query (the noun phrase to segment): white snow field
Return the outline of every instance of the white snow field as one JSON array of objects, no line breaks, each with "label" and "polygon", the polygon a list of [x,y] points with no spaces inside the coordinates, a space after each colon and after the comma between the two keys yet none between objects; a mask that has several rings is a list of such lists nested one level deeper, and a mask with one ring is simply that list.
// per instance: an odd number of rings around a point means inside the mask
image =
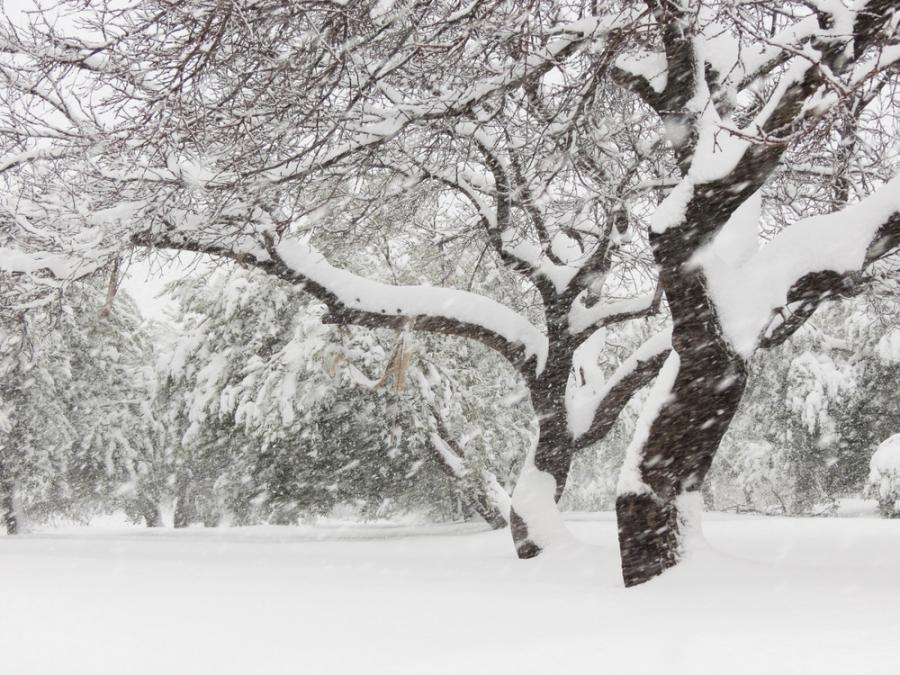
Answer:
[{"label": "white snow field", "polygon": [[527,562],[514,560],[508,532],[488,532],[477,526],[353,526],[167,530],[87,527],[0,538],[0,671],[1,675],[359,674],[646,674],[900,674],[900,521],[871,518],[788,518],[705,514],[705,536],[679,568],[642,587],[626,590],[620,585],[614,517],[608,514],[570,514],[568,524],[587,545]]}]

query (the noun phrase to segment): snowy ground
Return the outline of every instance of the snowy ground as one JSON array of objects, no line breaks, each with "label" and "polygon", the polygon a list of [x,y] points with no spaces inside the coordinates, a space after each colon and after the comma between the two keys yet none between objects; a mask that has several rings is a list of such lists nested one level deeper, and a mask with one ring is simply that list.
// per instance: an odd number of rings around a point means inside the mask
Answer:
[{"label": "snowy ground", "polygon": [[454,674],[706,673],[897,675],[900,671],[900,522],[869,518],[795,519],[707,514],[704,527],[708,545],[698,547],[681,568],[643,587],[626,591],[620,582],[612,514],[571,515],[571,529],[592,546],[529,562],[513,560],[507,532],[485,532],[469,525],[423,528],[374,526],[167,531],[87,528],[0,538],[0,672],[4,675],[263,674],[406,673],[413,675]]}]

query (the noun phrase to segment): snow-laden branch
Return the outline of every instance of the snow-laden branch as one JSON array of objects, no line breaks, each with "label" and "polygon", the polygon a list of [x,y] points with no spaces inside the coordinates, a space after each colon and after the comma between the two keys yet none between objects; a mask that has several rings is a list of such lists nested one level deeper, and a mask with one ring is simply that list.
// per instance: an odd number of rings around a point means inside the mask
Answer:
[{"label": "snow-laden branch", "polygon": [[526,319],[508,307],[481,295],[460,290],[427,286],[404,286],[381,283],[333,266],[308,242],[288,235],[278,242],[268,241],[265,248],[250,240],[242,240],[230,246],[217,242],[205,243],[181,236],[177,231],[157,234],[147,232],[134,236],[135,244],[200,252],[230,258],[252,265],[301,287],[327,306],[328,312],[323,320],[329,322],[399,330],[406,328],[475,339],[498,351],[529,378],[541,372],[546,361],[548,345],[546,336]]},{"label": "snow-laden branch", "polygon": [[61,279],[67,279],[72,275],[73,267],[67,256],[51,253],[30,253],[6,247],[0,247],[0,271],[10,273],[33,274],[45,270],[55,277]]},{"label": "snow-laden branch", "polygon": [[[569,430],[581,448],[602,440],[616,422],[621,412],[636,392],[654,380],[671,350],[671,329],[667,329],[649,338],[602,383],[587,383],[577,390],[570,390],[566,403]],[[594,354],[579,355],[589,360],[598,358],[601,345],[593,345]],[[592,344],[588,341],[583,347],[590,349]]]},{"label": "snow-laden branch", "polygon": [[0,174],[30,162],[46,159],[55,159],[62,158],[70,154],[69,150],[65,149],[45,147],[38,147],[24,151],[10,154],[0,157]]},{"label": "snow-laden branch", "polygon": [[568,314],[569,330],[573,335],[578,335],[589,329],[599,328],[632,319],[650,316],[658,312],[661,302],[662,290],[660,286],[652,293],[610,303],[599,302],[589,307],[585,306],[581,300],[575,300]]},{"label": "snow-laden branch", "polygon": [[783,29],[770,38],[765,38],[760,46],[755,50],[743,50],[736,61],[734,72],[731,78],[739,89],[744,89],[761,77],[765,76],[786,59],[793,49],[799,49],[802,43],[810,39],[819,29],[818,20],[814,15],[810,15]]},{"label": "snow-laden branch", "polygon": [[326,301],[336,318],[355,317],[353,323],[369,321],[376,326],[380,323],[379,317],[403,317],[404,321],[412,319],[412,328],[465,335],[497,336],[514,348],[518,345],[524,350],[525,360],[536,359],[538,373],[543,368],[547,349],[546,337],[526,319],[506,306],[478,294],[454,289],[425,286],[398,286],[380,283],[334,267],[311,244],[287,236],[269,252],[285,264],[297,279],[303,282],[310,291],[314,285],[321,289],[316,295]]},{"label": "snow-laden branch", "polygon": [[778,327],[790,316],[799,313],[805,320],[822,300],[850,292],[860,283],[859,274],[868,265],[900,248],[900,175],[866,198],[835,213],[807,218],[784,230],[742,264],[731,265],[716,253],[717,242],[697,256],[709,282],[709,289],[726,333],[736,350],[748,356],[759,346],[769,346]]},{"label": "snow-laden branch", "polygon": [[844,87],[838,79],[842,76],[852,76],[854,67],[872,57],[866,50],[875,44],[878,31],[889,22],[893,3],[872,2],[855,14],[851,30],[837,26],[819,30],[814,45],[807,44],[787,62],[787,67],[777,86],[751,122],[742,129],[733,128],[722,120],[713,106],[705,106],[693,129],[698,140],[689,168],[682,182],[671,191],[652,217],[651,230],[679,244],[665,247],[676,255],[670,262],[683,262],[718,233],[731,217],[772,175],[796,133],[806,121],[820,116],[838,99],[824,96],[822,92]]},{"label": "snow-laden branch", "polygon": [[[610,75],[615,82],[639,96],[656,112],[669,128],[676,130],[688,126],[688,120],[696,115],[698,98],[695,93],[698,88],[698,55],[696,47],[696,31],[690,28],[688,13],[682,6],[671,0],[646,0],[646,4],[654,16],[662,35],[663,52],[642,52],[633,57],[621,56],[610,70]],[[668,135],[682,171],[686,170],[694,146],[695,134],[674,132]]]},{"label": "snow-laden branch", "polygon": [[[618,30],[627,25],[627,16],[598,16],[562,24],[549,30],[545,35],[547,43],[505,71],[470,83],[463,87],[426,100],[407,100],[387,82],[375,79],[373,83],[392,104],[376,109],[369,106],[364,123],[347,126],[341,118],[337,122],[338,127],[344,125],[351,136],[345,141],[328,145],[321,154],[309,149],[253,172],[263,181],[278,184],[302,178],[312,172],[333,166],[358,153],[372,150],[397,136],[406,129],[418,123],[467,118],[475,107],[487,100],[519,88],[530,82],[538,81],[561,62],[589,45],[603,41],[610,31]],[[232,176],[219,177],[219,181],[230,181]]]}]

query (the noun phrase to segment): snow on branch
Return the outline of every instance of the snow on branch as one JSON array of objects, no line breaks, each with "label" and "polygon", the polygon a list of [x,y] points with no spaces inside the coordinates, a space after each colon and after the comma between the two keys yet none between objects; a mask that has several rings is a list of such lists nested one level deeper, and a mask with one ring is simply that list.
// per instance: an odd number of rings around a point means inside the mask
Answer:
[{"label": "snow on branch", "polygon": [[[652,228],[657,235],[686,225],[692,231],[671,235],[684,237],[686,254],[706,243],[729,218],[736,209],[763,185],[777,168],[783,155],[809,123],[819,118],[841,98],[857,95],[860,83],[891,66],[900,55],[894,46],[883,44],[896,29],[890,19],[895,2],[870,2],[850,15],[835,4],[836,16],[829,21],[819,19],[814,30],[809,20],[775,41],[784,54],[784,69],[774,90],[759,108],[751,121],[740,128],[722,117],[711,103],[713,82],[699,82],[681,118],[672,115],[675,108],[670,102],[663,106],[665,94],[638,91],[659,113],[666,125],[669,140],[680,154],[684,151],[682,136],[693,140],[692,157],[682,165],[687,169],[682,183],[671,191],[653,217]],[[627,86],[634,75],[627,72],[623,83]],[[800,39],[798,47],[790,45]]]},{"label": "snow on branch", "polygon": [[[709,281],[709,289],[726,332],[734,347],[741,353],[748,355],[758,346],[771,346],[787,338],[779,328],[790,316],[798,316],[801,324],[823,300],[851,293],[862,283],[860,274],[866,266],[900,248],[900,175],[863,200],[831,214],[807,218],[784,230],[742,265],[732,266],[718,258],[702,253],[697,257]],[[800,324],[791,326],[791,334]]]},{"label": "snow on branch", "polygon": [[[677,3],[670,0],[646,0],[646,4],[652,13],[661,31],[664,53],[643,51],[632,57],[624,55],[618,58],[610,71],[611,78],[621,86],[635,93],[657,112],[670,129],[681,129],[688,124],[687,120],[695,114],[695,110],[688,110],[689,104],[695,99],[698,86],[697,52],[695,48],[696,32],[688,27],[688,12]],[[685,169],[692,153],[695,137],[689,133],[669,133],[669,139],[676,153],[679,165]]]},{"label": "snow on branch", "polygon": [[181,236],[177,231],[157,234],[146,232],[132,237],[135,244],[207,253],[236,260],[256,267],[301,287],[326,305],[329,310],[322,321],[398,330],[406,328],[475,339],[499,352],[528,378],[541,372],[545,364],[548,346],[546,336],[526,319],[508,307],[481,295],[460,290],[427,286],[404,286],[381,283],[332,266],[318,250],[308,242],[287,235],[278,242],[268,239],[264,248],[251,242],[241,240],[230,246],[217,242],[204,243]]},{"label": "snow on branch", "polygon": [[574,302],[568,316],[569,332],[576,336],[589,329],[598,328],[633,319],[647,317],[658,313],[662,297],[662,287],[658,285],[653,293],[610,303],[603,303],[599,302],[589,307],[585,306],[581,301]]},{"label": "snow on branch", "polygon": [[543,368],[547,350],[546,337],[526,319],[506,306],[478,294],[454,289],[423,286],[398,286],[380,283],[334,267],[311,245],[294,238],[283,238],[274,249],[274,257],[282,262],[309,288],[314,285],[321,287],[332,302],[326,302],[336,317],[356,317],[353,324],[369,320],[374,327],[380,323],[379,317],[401,317],[405,320],[412,318],[414,328],[462,335],[497,336],[510,345],[520,345],[524,352],[525,360],[536,359],[538,372]]},{"label": "snow on branch", "polygon": [[511,500],[509,495],[492,472],[485,469],[481,470],[480,481],[474,480],[475,485],[482,483],[480,488],[470,485],[466,488],[465,483],[470,477],[468,468],[465,463],[465,454],[463,448],[455,441],[450,438],[449,431],[440,413],[432,408],[436,429],[430,436],[431,444],[434,456],[441,468],[453,479],[461,482],[463,495],[484,520],[496,528],[506,527],[509,520]]},{"label": "snow on branch", "polygon": [[621,412],[637,391],[650,383],[657,375],[672,349],[671,340],[671,329],[666,329],[648,339],[625,360],[602,385],[579,395],[567,396],[568,422],[570,431],[580,447],[585,447],[602,439],[617,421]]}]

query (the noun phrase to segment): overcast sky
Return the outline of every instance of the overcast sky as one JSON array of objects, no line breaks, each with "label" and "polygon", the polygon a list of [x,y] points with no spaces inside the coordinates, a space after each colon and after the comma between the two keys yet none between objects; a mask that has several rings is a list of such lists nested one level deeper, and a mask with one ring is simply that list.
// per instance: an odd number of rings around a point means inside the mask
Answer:
[{"label": "overcast sky", "polygon": [[142,260],[129,261],[121,284],[135,300],[145,318],[160,320],[166,320],[166,310],[174,311],[175,304],[171,295],[163,290],[166,284],[199,273],[209,267],[202,256],[182,253],[177,256],[154,254]]}]

